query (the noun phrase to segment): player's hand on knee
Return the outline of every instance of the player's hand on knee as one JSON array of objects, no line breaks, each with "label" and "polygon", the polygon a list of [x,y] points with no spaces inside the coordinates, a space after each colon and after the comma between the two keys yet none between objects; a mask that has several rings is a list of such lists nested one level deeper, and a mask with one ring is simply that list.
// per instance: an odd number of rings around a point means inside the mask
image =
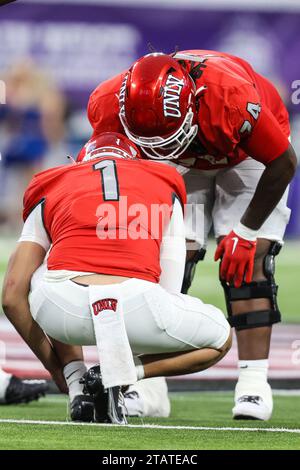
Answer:
[{"label": "player's hand on knee", "polygon": [[247,283],[251,282],[253,275],[255,253],[256,251],[256,240],[254,241],[246,240],[235,233],[235,231],[231,231],[227,236],[222,239],[217,248],[214,256],[215,262],[221,258],[220,277],[230,284],[234,284],[235,287],[240,287],[244,279]]}]

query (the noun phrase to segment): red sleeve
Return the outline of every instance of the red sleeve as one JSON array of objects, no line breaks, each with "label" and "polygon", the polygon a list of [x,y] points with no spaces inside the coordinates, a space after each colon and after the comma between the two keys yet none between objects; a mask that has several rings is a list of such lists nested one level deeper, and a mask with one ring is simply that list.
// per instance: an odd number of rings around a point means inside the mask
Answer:
[{"label": "red sleeve", "polygon": [[[237,83],[232,88],[228,94],[227,110],[226,115],[227,119],[225,119],[225,135],[232,140],[235,145],[239,145],[243,139],[248,138],[253,132],[259,121],[262,107],[260,98],[255,87],[249,84],[242,83],[239,87]],[[226,101],[224,107],[226,111]]]},{"label": "red sleeve", "polygon": [[183,210],[184,211],[187,200],[187,197],[185,184],[183,179],[176,169],[174,169],[176,173],[176,177],[174,178],[175,184],[175,189],[176,187],[175,193],[179,200],[182,206]]},{"label": "red sleeve", "polygon": [[199,113],[199,127],[205,137],[205,143],[208,151],[213,153],[215,149],[221,154],[230,158],[235,156],[235,150],[242,140],[250,135],[257,124],[261,110],[261,105],[259,96],[254,86],[244,80],[230,78],[225,84],[214,83],[207,87],[207,91],[200,100]]},{"label": "red sleeve", "polygon": [[26,190],[24,194],[23,203],[23,221],[25,222],[27,218],[37,204],[42,200],[44,195],[43,196],[42,188],[37,177],[35,176],[30,183]]},{"label": "red sleeve", "polygon": [[275,117],[265,104],[262,104],[258,93],[254,86],[244,83],[239,88],[236,84],[230,88],[225,95],[223,109],[220,113],[220,119],[222,119],[222,131],[223,135],[220,140],[220,144],[225,154],[230,155],[230,150],[233,150],[238,145],[249,155],[253,158],[265,164],[269,163],[287,150],[289,142],[283,130]]},{"label": "red sleeve", "polygon": [[245,140],[241,142],[241,146],[245,152],[253,158],[265,164],[269,163],[281,155],[286,151],[290,144],[288,139],[274,116],[268,108],[264,107],[262,109],[257,123],[250,134]]}]

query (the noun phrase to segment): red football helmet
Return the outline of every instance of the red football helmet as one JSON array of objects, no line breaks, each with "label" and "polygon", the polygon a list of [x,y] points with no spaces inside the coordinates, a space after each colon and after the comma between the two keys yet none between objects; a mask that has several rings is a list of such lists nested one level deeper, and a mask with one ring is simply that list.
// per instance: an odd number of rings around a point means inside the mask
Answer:
[{"label": "red football helmet", "polygon": [[119,97],[120,110],[119,115],[126,134],[135,144],[139,145],[148,157],[155,159],[174,159],[179,157],[186,149],[196,135],[198,127],[194,120],[194,106],[195,84],[189,75],[179,64],[175,59],[168,55],[160,53],[153,53],[145,56],[135,62],[126,75],[121,86]]},{"label": "red football helmet", "polygon": [[81,150],[77,157],[77,162],[85,162],[95,158],[104,157],[114,157],[126,159],[132,159],[141,158],[140,153],[136,146],[125,137],[124,135],[116,133],[110,132],[106,132],[98,135],[89,140]]}]

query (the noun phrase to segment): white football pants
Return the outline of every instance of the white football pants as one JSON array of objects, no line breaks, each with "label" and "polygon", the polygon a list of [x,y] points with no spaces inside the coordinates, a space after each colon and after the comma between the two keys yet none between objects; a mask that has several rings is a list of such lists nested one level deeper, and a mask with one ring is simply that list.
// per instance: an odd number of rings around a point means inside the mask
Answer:
[{"label": "white football pants", "polygon": [[[130,279],[118,285],[123,308],[126,331],[132,351],[134,355],[172,352],[203,348],[210,348],[219,349],[229,337],[230,327],[222,312],[217,308],[211,305],[205,304],[199,299],[184,294],[170,294],[159,285],[150,282],[137,279]],[[70,280],[62,282],[48,282],[41,279],[34,287],[29,297],[30,307],[33,317],[45,332],[51,337],[64,343],[76,345],[96,345],[92,316],[89,305],[89,287],[80,285]],[[101,285],[99,285],[99,294],[101,295]]]}]

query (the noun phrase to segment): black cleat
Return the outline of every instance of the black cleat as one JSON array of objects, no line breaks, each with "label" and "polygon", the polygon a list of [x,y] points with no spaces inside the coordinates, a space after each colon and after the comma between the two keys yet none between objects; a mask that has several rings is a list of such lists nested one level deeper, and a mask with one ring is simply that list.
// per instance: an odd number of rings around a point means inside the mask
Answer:
[{"label": "black cleat", "polygon": [[73,400],[70,405],[70,413],[72,421],[90,422],[94,422],[94,403],[93,398],[87,395],[77,395]]},{"label": "black cleat", "polygon": [[95,422],[102,423],[110,423],[122,425],[127,424],[123,409],[120,403],[122,399],[121,387],[118,386],[105,389],[102,383],[100,369],[99,365],[91,368],[85,373],[82,379],[82,383],[84,384],[83,392],[89,395],[93,398],[95,409]]},{"label": "black cleat", "polygon": [[22,380],[16,377],[17,376],[12,376],[6,391],[4,399],[3,404],[7,405],[14,404],[28,403],[34,400],[37,400],[41,397],[45,396],[48,389],[47,381],[41,380]]}]

